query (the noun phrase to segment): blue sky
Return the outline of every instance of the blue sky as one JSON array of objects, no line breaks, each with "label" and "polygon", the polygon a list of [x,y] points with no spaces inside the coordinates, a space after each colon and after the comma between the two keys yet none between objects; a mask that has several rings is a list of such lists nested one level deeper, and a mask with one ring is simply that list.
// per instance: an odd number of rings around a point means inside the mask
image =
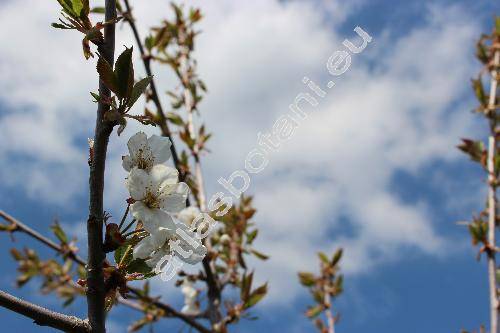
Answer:
[{"label": "blue sky", "polygon": [[[258,212],[256,219],[261,231],[257,246],[272,257],[267,263],[254,263],[260,281],[270,281],[270,295],[256,311],[259,321],[242,321],[234,332],[314,332],[314,328],[302,314],[310,299],[297,283],[296,270],[317,270],[314,252],[321,250],[329,252],[342,245],[345,249],[345,291],[335,304],[342,317],[337,332],[458,332],[460,328],[475,329],[487,321],[486,264],[477,262],[465,228],[456,224],[481,209],[484,199],[482,172],[454,148],[461,137],[480,137],[485,125],[470,112],[475,104],[468,80],[480,70],[474,59],[475,40],[492,26],[492,15],[500,9],[493,1],[251,1],[191,1],[206,13],[196,53],[201,76],[208,84],[209,94],[200,106],[208,127],[215,133],[204,167],[209,194],[222,190],[216,181],[243,167],[245,156],[256,144],[257,133],[267,131],[298,94],[306,89],[301,80],[305,75],[323,87],[330,78],[324,63],[333,52],[341,49],[344,38],[355,40],[354,27],[359,25],[374,38],[364,51],[354,56],[351,66],[278,154],[272,156],[268,168],[253,178],[249,192],[254,195]],[[95,91],[94,63],[83,61],[78,36],[70,32],[52,31],[48,25],[57,18],[56,1],[7,1],[0,2],[0,22],[10,28],[0,30],[0,73],[0,208],[45,233],[55,216],[73,233],[82,239],[87,206],[86,138],[90,136],[95,112],[87,91]],[[121,138],[111,137],[105,208],[118,217],[125,194],[119,156],[125,154],[125,141],[138,127],[130,126]],[[5,234],[0,244],[2,272],[0,288],[60,311],[58,301],[40,295],[36,281],[18,291],[13,285],[16,268],[7,251],[13,245]],[[165,0],[153,0],[146,5],[134,0],[142,34],[163,16],[170,15]],[[52,330],[35,327],[26,319],[0,308],[0,315],[11,331],[42,332]],[[138,314],[118,307],[111,313],[110,332],[125,332],[129,320]],[[154,289],[180,306],[180,292],[158,280]],[[164,90],[173,85],[173,77],[162,68],[156,76]],[[118,32],[118,49],[133,42],[125,26]],[[61,311],[82,316],[86,315],[83,301]],[[157,328],[182,328],[179,322],[168,320]],[[18,248],[28,244],[22,235],[15,235]],[[25,8],[31,8],[22,23],[16,15]],[[54,254],[40,249],[47,257]]]}]

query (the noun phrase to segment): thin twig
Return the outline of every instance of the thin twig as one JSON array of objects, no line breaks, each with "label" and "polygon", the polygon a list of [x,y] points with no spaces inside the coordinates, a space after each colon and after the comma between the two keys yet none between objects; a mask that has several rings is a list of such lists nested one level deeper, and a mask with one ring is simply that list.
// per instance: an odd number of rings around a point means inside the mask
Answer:
[{"label": "thin twig", "polygon": [[33,319],[35,324],[42,326],[47,326],[66,332],[78,332],[86,333],[91,332],[90,326],[87,321],[81,319],[76,317],[70,316],[55,312],[37,305],[18,298],[5,292],[0,290],[0,306]]},{"label": "thin twig", "polygon": [[11,232],[22,232],[30,236],[51,248],[52,249],[61,254],[66,254],[74,261],[80,265],[85,266],[86,264],[85,260],[73,253],[65,253],[64,249],[59,245],[54,242],[20,221],[16,219],[4,211],[0,210],[0,217],[1,217],[15,227]]}]

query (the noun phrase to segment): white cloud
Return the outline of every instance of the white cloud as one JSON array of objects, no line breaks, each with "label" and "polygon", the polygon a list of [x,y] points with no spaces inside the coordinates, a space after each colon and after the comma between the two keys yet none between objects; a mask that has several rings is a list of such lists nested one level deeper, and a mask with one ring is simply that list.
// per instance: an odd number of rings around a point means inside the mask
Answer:
[{"label": "white cloud", "polygon": [[[315,266],[314,253],[320,249],[332,251],[338,244],[347,248],[344,269],[351,274],[364,272],[386,262],[400,259],[399,249],[408,248],[435,255],[446,245],[446,238],[437,234],[425,203],[413,205],[402,202],[389,188],[396,170],[414,173],[435,160],[453,161],[456,157],[452,147],[460,136],[471,132],[471,116],[461,101],[468,90],[468,78],[472,75],[470,55],[466,52],[479,32],[473,20],[462,7],[430,7],[426,23],[399,38],[390,29],[377,36],[364,52],[354,56],[351,68],[314,110],[280,152],[272,155],[268,169],[252,178],[251,192],[256,195],[257,219],[261,229],[259,245],[272,256],[272,263],[259,264],[261,279],[271,279],[271,295],[294,297],[298,291],[295,272]],[[209,89],[209,94],[200,106],[209,128],[216,133],[210,145],[213,153],[205,158],[204,168],[210,194],[220,190],[217,179],[243,167],[245,154],[256,145],[256,134],[271,128],[275,118],[284,113],[297,94],[307,89],[300,81],[305,75],[323,87],[330,78],[324,65],[331,54],[342,47],[342,40],[355,35],[339,35],[316,6],[321,2],[289,2],[265,1],[237,2],[229,1],[198,1],[206,16],[196,51],[201,74]],[[9,185],[23,188],[32,196],[63,205],[85,190],[87,176],[85,139],[91,135],[95,113],[88,92],[96,88],[94,61],[84,62],[77,33],[52,30],[48,24],[58,16],[56,2],[11,1],[0,6],[0,20],[11,29],[0,30],[0,40],[9,40],[0,51],[0,99],[9,106],[0,116],[0,141],[1,179]],[[126,150],[126,138],[112,137],[108,164],[107,204],[118,217],[125,194],[120,157]],[[136,16],[154,24],[170,10],[163,1],[136,2]],[[162,88],[173,84],[173,77],[164,67],[156,75]],[[125,45],[133,44],[126,26],[119,32],[117,52]],[[341,23],[358,7],[357,3],[334,12]],[[20,171],[15,176],[4,171],[13,160]],[[342,231],[341,217],[346,217],[353,232],[347,234]],[[26,16],[21,23],[14,14],[26,6]],[[16,30],[22,38],[10,39],[11,30]],[[129,136],[137,126],[131,125],[123,136]],[[147,26],[141,23],[139,27],[144,37]]]}]

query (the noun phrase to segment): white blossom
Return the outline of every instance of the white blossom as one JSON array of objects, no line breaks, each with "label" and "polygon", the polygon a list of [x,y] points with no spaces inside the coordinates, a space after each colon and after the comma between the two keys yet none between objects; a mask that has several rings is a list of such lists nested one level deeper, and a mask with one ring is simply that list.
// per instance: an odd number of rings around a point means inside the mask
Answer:
[{"label": "white blossom", "polygon": [[198,237],[196,237],[196,233],[192,231],[183,223],[179,221],[175,221],[174,229],[160,227],[156,232],[146,237],[139,242],[134,249],[133,253],[134,259],[138,258],[145,259],[147,265],[153,268],[155,268],[162,258],[166,256],[175,256],[184,262],[190,264],[196,264],[202,261],[207,252],[206,248]]},{"label": "white blossom", "polygon": [[129,139],[128,143],[129,155],[123,156],[122,159],[122,166],[126,171],[130,171],[135,167],[146,170],[150,170],[155,165],[163,163],[169,159],[171,155],[170,149],[171,143],[169,138],[153,135],[149,138],[147,138],[146,134],[142,132],[138,132]]},{"label": "white blossom", "polygon": [[[173,232],[175,231],[175,224],[171,214],[178,213],[185,207],[189,189],[185,183],[178,183],[178,173],[176,169],[163,165],[156,165],[148,172],[135,166],[131,171],[126,181],[126,185],[132,198],[136,201],[131,205],[130,210],[132,214],[138,221],[142,221],[145,230],[151,234],[156,245],[161,245],[166,230]],[[160,228],[164,231],[160,233]]]},{"label": "white blossom", "polygon": [[192,227],[193,222],[196,218],[201,212],[200,212],[199,208],[198,208],[194,206],[191,206],[184,209],[178,213],[177,218],[182,222],[189,227]]},{"label": "white blossom", "polygon": [[181,291],[184,296],[184,304],[185,304],[181,310],[181,312],[187,315],[195,315],[199,314],[199,306],[197,300],[198,291],[194,287],[191,281],[185,279],[182,284]]}]

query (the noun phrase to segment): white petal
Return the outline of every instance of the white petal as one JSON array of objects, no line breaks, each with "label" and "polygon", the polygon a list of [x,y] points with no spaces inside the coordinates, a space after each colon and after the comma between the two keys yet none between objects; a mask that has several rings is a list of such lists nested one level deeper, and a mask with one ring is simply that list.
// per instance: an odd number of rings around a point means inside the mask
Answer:
[{"label": "white petal", "polygon": [[145,198],[148,188],[150,184],[150,178],[147,172],[141,169],[133,168],[129,174],[128,178],[126,180],[126,186],[132,198],[136,200],[141,200]]},{"label": "white petal", "polygon": [[198,263],[201,262],[206,255],[207,251],[206,247],[204,245],[200,245],[195,249],[190,248],[193,250],[193,254],[186,258],[184,258],[180,256],[178,256],[181,260],[189,264],[193,265]]},{"label": "white petal", "polygon": [[145,133],[143,132],[138,132],[130,138],[127,144],[128,146],[130,155],[132,159],[136,158],[140,150],[144,151],[146,149],[147,145],[147,137]]},{"label": "white petal", "polygon": [[151,236],[148,236],[144,238],[134,247],[133,252],[133,258],[135,259],[139,258],[141,259],[145,259],[149,257],[153,252],[156,248],[152,242]]},{"label": "white petal", "polygon": [[146,263],[149,267],[154,268],[155,268],[158,263],[161,259],[169,254],[165,249],[161,248],[160,247],[151,257],[151,259],[147,260],[146,259]]},{"label": "white petal", "polygon": [[164,244],[166,240],[174,234],[176,225],[171,216],[167,213],[159,209],[152,209],[146,206],[141,202],[132,203],[130,210],[133,216],[138,220],[142,221],[144,229],[151,234],[153,243],[158,247]]},{"label": "white petal", "polygon": [[160,164],[166,162],[171,156],[170,148],[172,143],[168,137],[164,137],[153,135],[148,139],[148,144],[151,150],[155,165],[156,164]]},{"label": "white petal", "polygon": [[123,168],[127,171],[130,171],[134,165],[132,158],[131,159],[130,155],[127,155],[122,157],[122,164]]},{"label": "white petal", "polygon": [[186,200],[188,196],[189,192],[189,187],[184,183],[179,183],[174,185],[165,185],[160,188],[160,193],[158,199],[160,203],[160,207],[168,212],[172,213],[176,213],[182,211],[186,206]]},{"label": "white petal", "polygon": [[184,209],[178,213],[177,218],[182,222],[188,226],[191,226],[195,218],[201,213],[199,209],[197,207],[191,206]]},{"label": "white petal", "polygon": [[158,184],[158,188],[171,184],[176,184],[178,181],[178,173],[177,169],[161,164],[153,166],[154,167],[150,171],[150,175],[152,183]]},{"label": "white petal", "polygon": [[205,256],[207,252],[206,248],[196,236],[196,233],[190,230],[186,225],[182,223],[178,223],[177,225],[179,229],[182,229],[195,243],[193,246],[190,242],[182,237],[181,234],[177,233],[179,241],[178,244],[185,252],[193,252],[189,256],[185,257],[180,253],[178,253],[173,249],[175,255],[181,260],[189,264],[196,264],[202,261]]}]

